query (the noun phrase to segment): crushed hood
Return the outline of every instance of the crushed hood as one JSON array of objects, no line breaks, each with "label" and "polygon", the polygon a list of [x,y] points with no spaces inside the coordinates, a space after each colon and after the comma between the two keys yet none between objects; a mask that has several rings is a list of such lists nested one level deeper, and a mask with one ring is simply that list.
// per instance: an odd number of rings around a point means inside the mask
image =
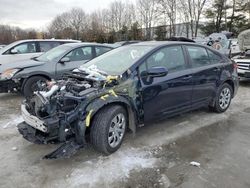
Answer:
[{"label": "crushed hood", "polygon": [[250,29],[246,30],[242,32],[238,35],[238,39],[239,47],[241,51],[245,51],[250,50]]}]

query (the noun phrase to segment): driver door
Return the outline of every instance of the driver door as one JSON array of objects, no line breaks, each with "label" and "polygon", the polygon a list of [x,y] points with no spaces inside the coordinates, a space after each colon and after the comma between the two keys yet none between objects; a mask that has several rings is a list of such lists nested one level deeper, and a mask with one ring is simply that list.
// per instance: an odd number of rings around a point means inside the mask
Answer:
[{"label": "driver door", "polygon": [[[20,61],[27,60],[33,57],[39,56],[42,53],[37,52],[37,47],[35,42],[25,42],[27,43],[22,43],[8,50],[4,53],[3,54],[1,58],[1,63],[8,63]],[[15,51],[15,53],[12,53],[12,51]]]},{"label": "driver door", "polygon": [[[85,46],[83,47],[77,48],[73,50],[66,55],[57,63],[56,68],[56,76],[57,78],[61,78],[65,73],[69,73],[70,72],[74,69],[80,66],[90,60],[93,59],[93,47],[89,46]],[[66,59],[65,58],[69,60],[65,62],[63,62],[62,59]]]},{"label": "driver door", "polygon": [[[143,102],[144,118],[144,123],[157,119],[157,120],[174,115],[187,110],[191,108],[191,101],[193,82],[191,71],[184,55],[183,50],[181,45],[177,45],[175,46],[163,47],[154,53],[139,67],[139,71],[141,83],[141,93]],[[147,76],[147,71],[154,67],[165,67],[168,71],[168,75],[161,77],[154,77],[154,78]]]}]

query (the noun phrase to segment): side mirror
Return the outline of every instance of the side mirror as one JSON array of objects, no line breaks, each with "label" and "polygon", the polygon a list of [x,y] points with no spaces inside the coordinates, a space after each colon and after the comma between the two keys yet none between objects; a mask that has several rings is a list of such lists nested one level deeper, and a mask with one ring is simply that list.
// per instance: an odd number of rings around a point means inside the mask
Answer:
[{"label": "side mirror", "polygon": [[147,75],[153,77],[163,77],[167,75],[168,74],[168,70],[164,67],[153,67],[151,68],[147,71]]},{"label": "side mirror", "polygon": [[17,54],[19,52],[14,48],[10,50],[10,53],[13,54]]},{"label": "side mirror", "polygon": [[62,64],[68,62],[70,62],[70,58],[68,57],[64,57],[60,60],[60,64],[61,62]]}]

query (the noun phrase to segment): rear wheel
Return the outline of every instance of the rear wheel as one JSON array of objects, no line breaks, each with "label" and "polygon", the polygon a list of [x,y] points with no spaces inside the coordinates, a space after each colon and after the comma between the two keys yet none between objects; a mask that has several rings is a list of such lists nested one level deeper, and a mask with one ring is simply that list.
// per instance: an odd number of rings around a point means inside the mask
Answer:
[{"label": "rear wheel", "polygon": [[229,84],[225,83],[224,83],[220,88],[215,99],[215,104],[212,108],[213,111],[220,113],[224,112],[229,108],[233,94],[233,92],[232,88]]},{"label": "rear wheel", "polygon": [[38,82],[42,82],[46,83],[44,82],[48,81],[48,79],[42,76],[32,76],[34,77],[30,77],[24,84],[23,89],[23,93],[25,97],[29,97],[33,95],[34,91],[37,91],[38,89]]},{"label": "rear wheel", "polygon": [[127,125],[127,114],[126,110],[122,107],[118,105],[111,105],[113,106],[108,106],[102,109],[94,118],[91,126],[90,135],[90,140],[95,149],[105,154],[110,154],[118,150],[121,145],[126,131]]}]

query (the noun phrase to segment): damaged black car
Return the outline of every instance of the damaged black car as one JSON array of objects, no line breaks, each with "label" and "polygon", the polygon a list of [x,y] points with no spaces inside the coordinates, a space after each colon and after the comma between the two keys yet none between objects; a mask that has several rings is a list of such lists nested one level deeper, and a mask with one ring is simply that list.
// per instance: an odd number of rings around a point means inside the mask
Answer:
[{"label": "damaged black car", "polygon": [[61,80],[44,83],[39,85],[39,90],[34,92],[33,97],[26,99],[21,108],[24,121],[18,125],[18,130],[28,141],[39,144],[63,143],[58,149],[45,156],[45,158],[54,158],[69,157],[90,143],[97,150],[105,154],[110,154],[114,152],[121,146],[125,134],[129,129],[134,133],[139,125],[156,121],[192,110],[206,106],[219,113],[226,111],[230,105],[231,99],[235,96],[238,86],[238,79],[236,67],[227,57],[208,47],[193,43],[173,41],[169,42],[144,42],[118,48],[92,60],[78,68]]}]

